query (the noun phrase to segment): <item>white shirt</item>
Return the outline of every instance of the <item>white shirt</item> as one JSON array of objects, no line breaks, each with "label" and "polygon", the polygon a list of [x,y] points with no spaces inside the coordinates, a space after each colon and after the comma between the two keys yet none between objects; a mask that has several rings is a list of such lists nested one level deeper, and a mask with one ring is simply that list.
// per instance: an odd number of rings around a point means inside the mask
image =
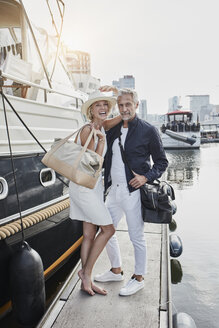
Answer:
[{"label": "white shirt", "polygon": [[[125,167],[121,156],[121,153],[119,145],[119,139],[117,138],[114,142],[112,148],[112,157],[111,174],[112,184],[123,183],[127,183],[125,171]],[[123,146],[124,147],[125,140],[128,132],[128,128],[126,128],[122,127],[121,130],[122,135],[121,136],[121,143]]]}]

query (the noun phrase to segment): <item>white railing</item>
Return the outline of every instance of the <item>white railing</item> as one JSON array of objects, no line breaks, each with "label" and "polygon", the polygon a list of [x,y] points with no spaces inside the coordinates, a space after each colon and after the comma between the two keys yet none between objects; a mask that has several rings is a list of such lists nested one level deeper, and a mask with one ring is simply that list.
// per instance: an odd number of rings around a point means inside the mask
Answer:
[{"label": "white railing", "polygon": [[72,92],[71,94],[62,92],[54,89],[48,88],[50,87],[45,87],[35,83],[19,78],[10,74],[5,73],[2,71],[0,71],[0,76],[2,77],[27,86],[34,87],[46,91],[44,92],[59,94],[65,96],[72,97],[70,98],[75,98],[76,100],[80,99],[82,102],[86,101],[86,95],[80,92],[72,90]]}]

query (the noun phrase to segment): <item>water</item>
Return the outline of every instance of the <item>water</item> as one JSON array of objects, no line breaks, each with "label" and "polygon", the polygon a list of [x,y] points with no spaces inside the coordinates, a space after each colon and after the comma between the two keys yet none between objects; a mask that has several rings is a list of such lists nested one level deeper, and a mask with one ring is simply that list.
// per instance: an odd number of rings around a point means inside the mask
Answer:
[{"label": "water", "polygon": [[183,274],[181,283],[172,284],[173,312],[186,312],[194,319],[198,328],[219,328],[219,225],[219,194],[218,190],[219,182],[219,144],[206,144],[201,146],[200,150],[186,151],[167,151],[168,160],[170,164],[165,178],[173,185],[176,195],[176,201],[178,209],[174,217],[177,223],[177,228],[175,232],[182,240],[183,244],[183,253],[178,259],[181,263]]}]

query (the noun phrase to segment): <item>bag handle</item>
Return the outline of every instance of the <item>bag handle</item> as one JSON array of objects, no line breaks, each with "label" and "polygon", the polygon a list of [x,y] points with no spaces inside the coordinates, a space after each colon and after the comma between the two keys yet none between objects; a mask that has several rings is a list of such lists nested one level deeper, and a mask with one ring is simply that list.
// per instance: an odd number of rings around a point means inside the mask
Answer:
[{"label": "bag handle", "polygon": [[[92,129],[86,141],[86,142],[82,148],[80,153],[79,153],[77,158],[73,166],[75,168],[79,167],[79,163],[89,144],[93,136],[93,134],[96,138],[96,133],[95,128],[92,128]],[[80,132],[84,127],[83,125],[80,129],[75,131],[63,139],[58,142],[50,151],[51,156],[54,152],[55,152],[64,144],[74,135],[77,133],[81,133]],[[98,155],[100,159],[100,168],[96,171],[95,176],[100,172],[102,168],[103,158],[103,157],[96,153]],[[105,142],[105,137],[104,139],[104,144]]]},{"label": "bag handle", "polygon": [[[56,151],[65,143],[74,135],[77,133],[81,133],[80,132],[84,127],[83,125],[80,129],[75,131],[66,137],[62,139],[51,149],[50,153],[52,154]],[[94,128],[93,128],[89,136],[88,137],[87,141],[83,147],[84,149],[85,145],[87,147],[93,135],[94,131],[93,132]],[[87,148],[84,150],[86,151]]]},{"label": "bag handle", "polygon": [[80,129],[73,132],[73,133],[62,139],[53,147],[52,148],[50,151],[50,154],[52,154],[57,150],[65,143],[75,134],[79,132],[81,132],[79,131],[83,128],[80,128]]},{"label": "bag handle", "polygon": [[[94,128],[92,128],[92,130],[86,141],[86,142],[83,147],[81,151],[78,155],[78,156],[73,166],[75,168],[77,168],[79,165],[81,159],[83,155],[87,149],[88,146],[90,142],[93,135],[94,135],[94,140],[96,137],[96,129]],[[102,169],[103,157],[100,155],[96,153],[96,154],[99,158],[100,160],[100,164],[99,168],[96,172],[94,176],[98,175],[99,173]],[[105,144],[105,137],[104,139],[104,146]]]},{"label": "bag handle", "polygon": [[[125,165],[126,163],[127,165],[133,176],[134,176],[134,174],[129,164],[125,155],[124,149],[121,143],[121,136],[119,136],[119,143],[122,159]],[[170,187],[171,191],[171,195],[170,195],[173,201],[174,199],[175,201],[175,193],[173,188],[168,182],[164,181],[162,181],[164,183]],[[147,184],[154,185],[159,185],[160,187],[161,183],[162,182],[158,179],[156,179],[154,180],[158,183],[148,183],[147,181]]]}]

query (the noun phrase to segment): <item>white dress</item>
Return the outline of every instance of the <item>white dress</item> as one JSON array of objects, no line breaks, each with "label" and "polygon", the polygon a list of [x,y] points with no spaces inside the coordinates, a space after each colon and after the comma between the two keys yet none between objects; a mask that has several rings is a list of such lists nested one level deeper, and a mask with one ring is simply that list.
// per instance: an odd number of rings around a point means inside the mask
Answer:
[{"label": "white dress", "polygon": [[[105,205],[103,198],[103,193],[104,189],[103,187],[102,176],[100,176],[94,188],[94,189],[87,188],[74,183],[74,182],[70,181],[69,187],[70,205],[70,218],[76,220],[88,222],[99,226],[112,224],[112,219],[110,214],[108,210]],[[105,144],[102,156],[104,156],[106,152],[107,146],[105,141]],[[77,140],[77,144],[81,144],[80,135],[79,135]],[[101,131],[105,137],[105,132],[102,127]],[[95,142],[95,147],[97,147],[97,139]]]}]

